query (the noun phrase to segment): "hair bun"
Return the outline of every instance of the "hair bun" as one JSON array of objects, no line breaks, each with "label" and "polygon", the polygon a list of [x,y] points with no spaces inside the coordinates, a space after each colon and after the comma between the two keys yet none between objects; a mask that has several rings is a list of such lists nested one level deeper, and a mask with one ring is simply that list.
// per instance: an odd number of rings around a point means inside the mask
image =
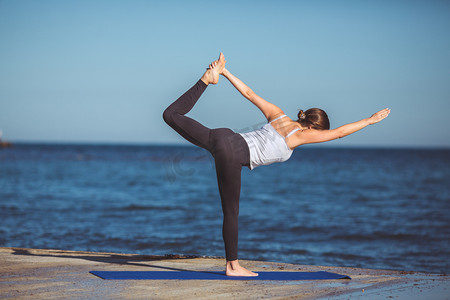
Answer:
[{"label": "hair bun", "polygon": [[300,120],[304,120],[306,119],[306,115],[303,110],[300,110],[298,114],[298,119]]}]

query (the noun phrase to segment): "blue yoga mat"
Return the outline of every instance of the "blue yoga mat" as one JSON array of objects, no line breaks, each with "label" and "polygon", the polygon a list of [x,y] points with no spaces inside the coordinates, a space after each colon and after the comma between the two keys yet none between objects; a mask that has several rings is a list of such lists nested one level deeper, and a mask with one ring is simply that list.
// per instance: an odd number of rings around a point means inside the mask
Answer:
[{"label": "blue yoga mat", "polygon": [[90,273],[106,280],[280,280],[284,281],[303,280],[313,280],[336,279],[352,279],[348,276],[324,271],[312,272],[258,272],[259,276],[255,277],[242,277],[226,276],[224,272],[207,272],[185,271],[90,271]]}]

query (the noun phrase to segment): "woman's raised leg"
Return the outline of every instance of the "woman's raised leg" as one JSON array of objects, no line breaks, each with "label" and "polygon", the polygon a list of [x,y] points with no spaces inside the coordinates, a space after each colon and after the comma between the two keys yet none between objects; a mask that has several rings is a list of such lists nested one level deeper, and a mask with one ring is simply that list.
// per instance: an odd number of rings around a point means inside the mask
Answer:
[{"label": "woman's raised leg", "polygon": [[167,124],[187,140],[192,143],[207,150],[210,150],[209,139],[210,132],[211,130],[193,119],[186,116],[185,115],[191,110],[205,90],[207,86],[202,80],[200,80],[192,87],[174,102],[164,111],[163,118]]},{"label": "woman's raised leg", "polygon": [[224,67],[225,61],[223,56],[216,62],[215,67],[211,67],[206,71],[198,82],[168,107],[163,114],[163,118],[167,124],[171,127],[187,140],[192,143],[209,151],[211,151],[211,146],[209,143],[209,136],[211,130],[198,122],[190,118],[185,116],[194,106],[209,84],[216,84],[219,79],[219,74],[217,70]]}]

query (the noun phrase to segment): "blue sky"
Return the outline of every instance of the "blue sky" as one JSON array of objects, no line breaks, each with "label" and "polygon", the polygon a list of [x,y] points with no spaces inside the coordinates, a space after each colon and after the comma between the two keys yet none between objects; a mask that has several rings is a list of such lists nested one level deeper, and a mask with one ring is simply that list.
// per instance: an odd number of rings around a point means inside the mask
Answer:
[{"label": "blue sky", "polygon": [[[332,128],[364,118],[385,107],[392,108],[391,116],[383,122],[344,139],[327,143],[336,146],[450,147],[450,33],[450,1],[321,1],[16,1],[0,0],[0,126],[4,139],[19,142],[52,142],[176,144],[185,142],[164,123],[161,116],[164,108],[197,81],[209,63],[222,51],[226,56],[228,69],[264,98],[278,105],[293,119],[299,110],[318,106],[328,112]],[[264,116],[237,92],[225,79],[221,78],[218,85],[209,87],[190,115],[209,127],[228,127],[238,131],[244,131],[262,125]]]}]

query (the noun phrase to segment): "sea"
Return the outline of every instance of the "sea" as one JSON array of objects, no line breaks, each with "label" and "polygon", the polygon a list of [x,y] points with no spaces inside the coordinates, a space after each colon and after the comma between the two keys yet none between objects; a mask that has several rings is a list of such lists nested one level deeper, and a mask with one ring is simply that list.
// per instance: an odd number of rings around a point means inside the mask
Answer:
[{"label": "sea", "polygon": [[[243,168],[239,223],[239,258],[243,259],[311,265],[341,266],[449,274],[450,267],[450,149],[331,148],[307,146],[296,149],[289,161],[253,169]],[[73,250],[155,255],[178,254],[197,256],[223,257],[222,215],[213,159],[206,150],[189,146],[137,145],[16,144],[10,148],[0,149],[0,247],[13,247]]]}]

